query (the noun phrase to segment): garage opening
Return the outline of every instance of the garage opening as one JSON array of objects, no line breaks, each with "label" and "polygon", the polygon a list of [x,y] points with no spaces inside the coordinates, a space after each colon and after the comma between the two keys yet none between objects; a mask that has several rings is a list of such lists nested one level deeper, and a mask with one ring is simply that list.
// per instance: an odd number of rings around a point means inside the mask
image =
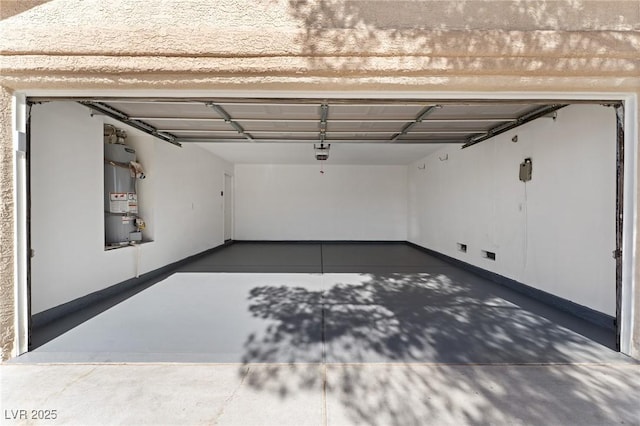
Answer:
[{"label": "garage opening", "polygon": [[[558,362],[618,359],[621,277],[623,140],[620,101],[467,100],[214,98],[208,99],[73,98],[30,98],[30,277],[31,359],[86,360],[173,360],[231,362],[364,362],[380,360],[418,362]],[[122,161],[104,156],[112,128],[127,135],[117,145],[136,153]],[[127,189],[107,188],[108,171],[122,174]],[[117,222],[116,242],[107,238],[112,221]]]}]

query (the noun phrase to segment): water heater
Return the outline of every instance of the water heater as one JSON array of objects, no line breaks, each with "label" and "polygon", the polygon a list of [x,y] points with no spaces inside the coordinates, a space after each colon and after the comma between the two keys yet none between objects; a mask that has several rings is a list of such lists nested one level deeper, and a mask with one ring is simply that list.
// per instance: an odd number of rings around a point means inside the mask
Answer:
[{"label": "water heater", "polygon": [[136,176],[132,169],[132,162],[136,162],[136,153],[134,149],[121,143],[104,143],[104,198],[105,220],[105,245],[110,246],[124,245],[143,240],[138,225],[140,221],[138,214],[138,199],[136,189]]}]

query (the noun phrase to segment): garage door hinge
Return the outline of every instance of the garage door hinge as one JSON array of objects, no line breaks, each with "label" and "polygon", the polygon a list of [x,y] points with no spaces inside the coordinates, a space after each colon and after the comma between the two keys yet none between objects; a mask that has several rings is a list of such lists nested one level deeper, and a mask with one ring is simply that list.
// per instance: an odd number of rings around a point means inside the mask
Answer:
[{"label": "garage door hinge", "polygon": [[622,257],[622,250],[618,249],[616,251],[615,249],[612,253],[614,259],[618,259],[618,258]]}]

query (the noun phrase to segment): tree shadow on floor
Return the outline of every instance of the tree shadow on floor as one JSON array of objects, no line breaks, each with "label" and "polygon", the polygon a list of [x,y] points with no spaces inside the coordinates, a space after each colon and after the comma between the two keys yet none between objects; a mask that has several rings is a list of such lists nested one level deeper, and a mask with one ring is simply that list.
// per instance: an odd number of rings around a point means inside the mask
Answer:
[{"label": "tree shadow on floor", "polygon": [[[465,274],[452,270],[442,273],[386,274],[344,274],[335,276],[340,282],[330,282],[322,292],[283,286],[254,287],[249,294],[251,314],[272,322],[272,326],[261,336],[252,335],[246,340],[243,370],[252,363],[267,363],[248,377],[247,383],[254,388],[277,393],[283,398],[302,389],[312,389],[325,385],[316,370],[294,362],[306,357],[309,352],[320,350],[327,370],[326,392],[337,401],[349,421],[373,424],[423,424],[434,411],[445,412],[464,422],[501,422],[513,415],[533,423],[546,423],[570,419],[576,406],[588,405],[596,421],[613,419],[605,404],[615,404],[619,396],[609,394],[582,371],[576,375],[576,368],[545,368],[534,381],[530,375],[532,370],[511,367],[524,365],[627,362],[625,357],[545,318],[508,301],[486,286],[470,282]],[[563,389],[561,401],[546,389],[550,382]],[[617,388],[629,387],[622,378],[608,377]],[[506,407],[500,396],[526,404]],[[286,358],[293,363],[285,367],[269,363]],[[507,410],[504,419],[492,407]],[[492,368],[478,368],[477,364],[492,365]]]}]

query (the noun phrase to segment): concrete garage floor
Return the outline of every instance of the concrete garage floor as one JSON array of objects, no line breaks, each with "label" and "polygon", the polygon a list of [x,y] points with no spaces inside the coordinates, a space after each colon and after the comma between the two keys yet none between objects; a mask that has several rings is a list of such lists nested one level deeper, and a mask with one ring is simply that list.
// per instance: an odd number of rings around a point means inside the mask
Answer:
[{"label": "concrete garage floor", "polygon": [[[404,244],[279,244],[237,243],[191,263],[171,275],[0,368],[3,416],[19,409],[58,409],[56,424],[472,424],[477,423],[524,424],[640,424],[640,366],[607,346],[613,345],[613,334],[466,272]],[[63,332],[74,320],[69,318],[56,326]],[[42,333],[54,335],[55,323]]]}]

